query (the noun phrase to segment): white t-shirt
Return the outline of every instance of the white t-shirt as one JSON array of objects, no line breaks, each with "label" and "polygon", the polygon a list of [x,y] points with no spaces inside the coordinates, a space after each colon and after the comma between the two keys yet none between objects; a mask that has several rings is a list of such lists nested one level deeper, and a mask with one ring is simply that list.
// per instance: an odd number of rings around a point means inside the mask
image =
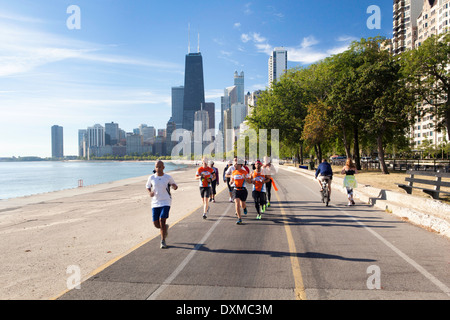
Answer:
[{"label": "white t-shirt", "polygon": [[230,166],[227,170],[225,174],[227,175],[231,175],[234,170],[236,170],[233,164],[232,166]]},{"label": "white t-shirt", "polygon": [[[234,170],[236,170],[234,165],[233,165],[229,167],[226,172],[225,175],[230,175],[232,174]],[[234,187],[234,182],[231,182],[230,180],[230,186]]]},{"label": "white t-shirt", "polygon": [[268,175],[272,176],[276,174],[277,172],[277,171],[273,164],[272,164],[269,166],[262,167],[262,171],[264,175]]},{"label": "white t-shirt", "polygon": [[175,184],[174,179],[170,175],[166,174],[159,176],[155,173],[149,177],[146,185],[147,189],[150,188],[156,194],[152,198],[152,207],[157,207],[170,206],[171,204],[170,185]]}]

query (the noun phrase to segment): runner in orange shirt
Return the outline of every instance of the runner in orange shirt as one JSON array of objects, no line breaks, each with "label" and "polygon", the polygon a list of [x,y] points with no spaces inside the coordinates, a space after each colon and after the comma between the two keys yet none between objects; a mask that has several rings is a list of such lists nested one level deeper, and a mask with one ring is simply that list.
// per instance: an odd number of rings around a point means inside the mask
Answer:
[{"label": "runner in orange shirt", "polygon": [[212,191],[211,188],[211,182],[215,177],[215,173],[213,169],[208,166],[208,161],[205,157],[202,160],[202,166],[198,168],[195,179],[199,180],[199,186],[204,208],[203,219],[207,219],[207,214],[209,214],[209,199]]},{"label": "runner in orange shirt", "polygon": [[231,178],[231,183],[234,183],[233,198],[235,202],[236,214],[238,217],[236,224],[241,224],[242,222],[241,213],[240,208],[242,207],[245,215],[247,211],[245,200],[246,201],[248,194],[247,188],[246,187],[246,183],[251,183],[250,175],[247,172],[243,167],[245,161],[239,158],[237,161],[236,168],[229,177]]},{"label": "runner in orange shirt", "polygon": [[264,212],[266,203],[266,194],[265,196],[266,188],[266,183],[270,181],[270,178],[266,178],[262,170],[262,164],[258,159],[255,164],[255,169],[251,175],[253,186],[252,196],[255,203],[255,207],[257,211],[257,215],[256,219],[261,220],[261,213]]}]

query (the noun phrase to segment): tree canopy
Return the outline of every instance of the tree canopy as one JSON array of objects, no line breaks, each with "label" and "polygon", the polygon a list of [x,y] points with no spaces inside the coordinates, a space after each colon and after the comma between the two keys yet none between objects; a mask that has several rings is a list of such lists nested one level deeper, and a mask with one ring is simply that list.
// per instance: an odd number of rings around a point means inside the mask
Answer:
[{"label": "tree canopy", "polygon": [[[334,153],[338,149],[343,149],[348,157],[353,157],[360,169],[360,144],[376,147],[383,173],[389,173],[384,160],[385,149],[388,144],[404,140],[415,118],[415,105],[420,92],[416,89],[423,83],[411,85],[412,79],[423,81],[425,71],[417,71],[421,68],[412,66],[405,61],[413,59],[413,55],[401,57],[393,57],[388,52],[381,49],[381,44],[386,40],[382,36],[353,42],[349,49],[304,68],[291,69],[278,81],[262,93],[254,112],[248,118],[251,127],[255,129],[280,128],[280,143],[302,153],[304,147],[311,148],[320,160],[323,156],[323,150]],[[443,90],[439,91],[423,90],[420,97],[433,97],[434,102],[443,100]],[[442,86],[450,82],[437,73],[432,80],[441,79]],[[427,69],[427,80],[431,81],[431,70]],[[417,73],[412,76],[406,75],[412,70]]]}]

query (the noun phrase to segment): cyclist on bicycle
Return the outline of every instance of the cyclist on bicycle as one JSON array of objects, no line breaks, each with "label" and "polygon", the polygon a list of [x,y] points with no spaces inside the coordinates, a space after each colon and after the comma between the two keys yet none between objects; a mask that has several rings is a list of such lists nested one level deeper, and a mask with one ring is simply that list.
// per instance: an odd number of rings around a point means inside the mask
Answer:
[{"label": "cyclist on bicycle", "polygon": [[318,167],[315,174],[315,178],[317,179],[319,183],[321,188],[320,192],[322,192],[323,191],[322,186],[322,181],[326,180],[328,184],[328,192],[329,198],[331,195],[331,185],[333,174],[333,172],[331,166],[327,161],[326,159],[323,159],[321,165],[320,163]]}]

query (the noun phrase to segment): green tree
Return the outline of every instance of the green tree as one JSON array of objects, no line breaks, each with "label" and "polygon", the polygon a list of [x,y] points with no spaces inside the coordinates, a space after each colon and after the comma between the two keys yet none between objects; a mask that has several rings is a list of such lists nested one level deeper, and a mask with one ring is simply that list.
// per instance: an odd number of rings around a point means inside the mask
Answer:
[{"label": "green tree", "polygon": [[414,101],[413,96],[408,88],[406,80],[402,75],[401,66],[398,59],[392,56],[386,51],[380,49],[380,43],[385,39],[380,37],[363,39],[359,42],[353,44],[352,49],[360,53],[358,58],[362,61],[356,71],[358,75],[354,84],[358,103],[362,107],[364,111],[360,120],[363,124],[364,131],[376,137],[379,158],[383,174],[389,174],[384,157],[386,144],[397,136],[402,134],[403,137],[411,124],[411,115],[414,109]]},{"label": "green tree", "polygon": [[405,74],[407,74],[409,82],[414,90],[419,102],[425,101],[426,103],[435,107],[430,110],[439,121],[437,129],[445,128],[447,133],[447,139],[450,140],[450,75],[448,69],[450,62],[450,32],[443,35],[433,35],[423,42],[417,49],[405,52],[402,56],[402,61],[404,64]]},{"label": "green tree", "polygon": [[329,140],[330,132],[331,127],[328,120],[328,113],[330,108],[323,101],[318,101],[318,102],[309,104],[307,107],[308,113],[306,117],[302,135],[303,140],[314,147],[319,163],[321,162],[323,157],[322,148],[323,143]]},{"label": "green tree", "polygon": [[362,114],[362,110],[356,92],[355,84],[358,78],[357,68],[360,66],[361,62],[358,58],[359,54],[356,50],[350,49],[342,53],[336,55],[330,58],[331,64],[331,68],[334,78],[330,85],[331,90],[327,100],[328,104],[333,106],[330,113],[330,120],[340,133],[340,138],[342,141],[347,157],[351,158],[351,137],[353,137],[354,155],[358,169],[360,169],[359,154],[359,143],[360,121]]},{"label": "green tree", "polygon": [[247,117],[251,128],[256,130],[261,129],[279,129],[280,143],[300,151],[300,155],[297,150],[297,156],[302,160],[302,155],[303,140],[301,139],[306,111],[305,102],[307,98],[305,92],[301,87],[302,82],[297,79],[297,72],[290,71],[278,81],[270,88],[262,92],[257,104],[253,111],[252,115]]}]

